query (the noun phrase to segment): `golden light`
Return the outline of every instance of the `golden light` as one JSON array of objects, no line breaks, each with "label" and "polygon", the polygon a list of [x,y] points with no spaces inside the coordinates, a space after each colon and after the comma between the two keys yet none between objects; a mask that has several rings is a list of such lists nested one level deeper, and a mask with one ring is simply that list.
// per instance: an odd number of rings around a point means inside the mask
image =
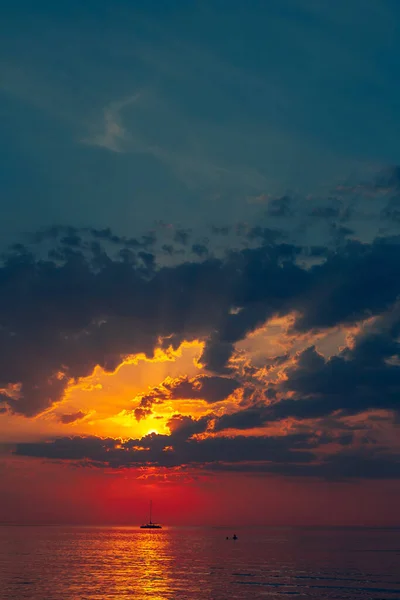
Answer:
[{"label": "golden light", "polygon": [[153,428],[149,430],[146,435],[150,435],[154,434],[159,435],[160,433],[160,432]]},{"label": "golden light", "polygon": [[[45,423],[47,428],[77,435],[94,435],[102,437],[139,438],[152,433],[159,434],[170,434],[166,423],[169,418],[180,407],[166,402],[162,405],[154,406],[154,414],[138,421],[133,411],[138,405],[142,396],[149,393],[169,377],[173,379],[184,376],[193,377],[201,371],[197,361],[205,345],[201,341],[182,342],[178,349],[156,349],[153,357],[149,358],[143,354],[127,357],[112,374],[97,366],[91,375],[75,383],[68,388],[64,398],[58,405],[51,408],[40,420],[41,430]],[[64,414],[74,414],[80,411],[85,413],[91,417],[66,425],[60,423],[60,416]]]}]

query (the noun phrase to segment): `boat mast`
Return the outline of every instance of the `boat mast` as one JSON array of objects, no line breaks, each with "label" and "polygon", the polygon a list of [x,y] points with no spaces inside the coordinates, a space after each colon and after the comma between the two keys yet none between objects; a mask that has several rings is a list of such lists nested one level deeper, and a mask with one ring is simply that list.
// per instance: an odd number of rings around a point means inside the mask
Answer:
[{"label": "boat mast", "polygon": [[150,500],[150,525],[152,522],[152,500]]}]

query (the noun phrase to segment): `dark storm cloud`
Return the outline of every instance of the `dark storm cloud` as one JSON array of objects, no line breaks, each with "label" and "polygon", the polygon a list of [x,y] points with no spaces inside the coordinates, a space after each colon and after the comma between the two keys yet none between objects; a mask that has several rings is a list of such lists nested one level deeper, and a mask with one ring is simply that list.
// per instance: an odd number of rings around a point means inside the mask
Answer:
[{"label": "dark storm cloud", "polygon": [[62,460],[91,461],[112,467],[149,465],[158,466],[201,465],[218,462],[237,463],[245,461],[271,461],[279,463],[290,462],[308,463],[314,459],[313,449],[317,448],[320,441],[317,435],[297,434],[274,437],[253,437],[249,436],[225,437],[209,437],[202,439],[189,438],[193,434],[202,432],[206,428],[207,418],[196,420],[179,417],[175,417],[177,424],[171,418],[171,436],[151,434],[139,440],[130,440],[123,442],[109,438],[86,437],[60,438],[47,442],[18,443],[15,453],[18,455]]},{"label": "dark storm cloud", "polygon": [[265,211],[265,215],[271,218],[280,219],[280,225],[285,231],[287,235],[291,227],[297,228],[302,227],[312,227],[317,224],[325,221],[329,223],[335,221],[339,223],[343,223],[349,220],[352,215],[352,208],[354,200],[347,198],[340,198],[337,194],[326,197],[319,197],[299,195],[291,196],[287,195],[274,198],[267,198],[267,205]]},{"label": "dark storm cloud", "polygon": [[309,279],[307,289],[307,294],[294,303],[301,314],[296,323],[296,329],[304,331],[315,328],[331,327],[341,323],[351,323],[386,310],[395,300],[400,291],[400,253],[397,245],[383,243],[379,239],[371,244],[363,244],[359,242],[348,242],[341,250],[330,254],[324,262],[312,268],[308,273]]},{"label": "dark storm cloud", "polygon": [[230,342],[225,342],[218,339],[214,339],[218,336],[211,336],[211,338],[207,340],[205,347],[200,360],[205,367],[214,372],[222,374],[227,374],[231,373],[231,369],[227,365],[234,351],[234,344]]},{"label": "dark storm cloud", "polygon": [[89,245],[91,240],[110,244],[113,246],[120,246],[137,249],[148,249],[157,243],[157,236],[155,232],[151,231],[141,236],[141,239],[117,235],[108,227],[103,229],[89,228],[85,227],[79,228],[71,226],[59,225],[54,226],[42,229],[37,232],[27,234],[26,238],[30,243],[37,244],[42,244],[49,241],[53,242],[58,241],[62,244],[74,246]]},{"label": "dark storm cloud", "polygon": [[186,440],[196,434],[204,433],[212,420],[212,416],[205,416],[195,420],[193,417],[176,414],[168,420],[167,425],[169,428],[174,439],[180,438]]},{"label": "dark storm cloud", "polygon": [[311,346],[299,355],[295,366],[286,370],[287,379],[276,388],[281,392],[290,392],[291,398],[281,400],[263,411],[269,414],[266,420],[278,420],[289,417],[300,419],[317,418],[337,412],[344,415],[350,415],[370,410],[379,410],[400,411],[400,345],[398,341],[400,333],[400,317],[399,308],[397,307],[386,315],[377,320],[373,327],[357,336],[353,347],[344,349],[337,355],[326,359]]},{"label": "dark storm cloud", "polygon": [[329,230],[336,248],[342,245],[346,242],[348,237],[355,234],[354,230],[342,225],[332,222]]},{"label": "dark storm cloud", "polygon": [[325,457],[322,462],[310,465],[302,464],[293,465],[287,464],[281,469],[274,467],[273,471],[286,475],[312,477],[321,477],[332,480],[355,479],[396,479],[400,477],[400,456],[397,454],[392,454],[380,448],[375,449],[348,450]]},{"label": "dark storm cloud", "polygon": [[149,466],[170,467],[180,466],[205,468],[211,470],[268,473],[290,476],[315,477],[334,480],[353,478],[385,479],[396,478],[400,475],[400,456],[389,452],[382,447],[366,445],[350,449],[346,440],[341,443],[342,449],[334,454],[317,456],[318,449],[323,445],[336,440],[330,436],[305,433],[289,434],[285,436],[259,437],[210,437],[199,439],[191,438],[193,434],[201,433],[207,428],[209,420],[206,416],[198,420],[177,415],[170,420],[171,436],[151,434],[139,440],[128,440],[123,442],[109,438],[86,437],[60,438],[47,442],[19,443],[14,451],[17,456],[22,456],[79,462],[105,468],[112,468]]},{"label": "dark storm cloud", "polygon": [[380,448],[366,449],[347,450],[327,456],[319,460],[278,463],[267,462],[235,463],[215,463],[207,466],[208,470],[274,474],[290,477],[299,477],[316,478],[334,481],[343,481],[351,479],[398,479],[400,475],[400,455],[390,453]]},{"label": "dark storm cloud", "polygon": [[[157,253],[148,251],[157,240],[152,232],[135,241],[116,235],[109,229],[76,229],[72,227],[53,227],[34,236],[35,252],[20,244],[14,247],[4,258],[0,271],[0,384],[3,404],[15,412],[29,416],[37,414],[61,398],[69,381],[89,375],[97,364],[108,371],[114,370],[126,356],[142,351],[150,357],[158,345],[178,347],[183,340],[201,339],[206,343],[201,363],[216,375],[233,376],[229,362],[237,343],[274,315],[298,314],[294,329],[303,332],[354,322],[389,309],[400,293],[400,255],[398,243],[393,239],[380,238],[372,243],[345,242],[335,251],[320,247],[305,247],[281,242],[282,232],[259,226],[241,233],[257,247],[229,251],[222,257],[203,256],[168,267],[157,263]],[[339,357],[340,368],[358,367],[354,357]],[[312,267],[300,264],[299,259],[317,254],[320,262]],[[348,406],[367,406],[356,394]],[[381,371],[393,377],[395,371],[381,365]],[[392,406],[395,396],[388,394],[385,406]],[[217,401],[207,387],[207,401]],[[372,382],[369,394],[376,397]],[[339,368],[330,363],[324,369]],[[16,385],[17,392],[9,393]]]},{"label": "dark storm cloud", "polygon": [[198,257],[202,257],[207,256],[209,251],[207,247],[203,244],[202,244],[197,243],[192,245],[192,253],[198,256]]},{"label": "dark storm cloud", "polygon": [[[271,419],[271,406],[259,405],[243,409],[233,413],[223,415],[215,419],[213,423],[213,432],[219,432],[226,430],[248,430],[265,427]],[[321,432],[318,435],[318,441],[319,445],[332,443],[344,446],[350,445],[353,441],[354,437],[354,431],[357,431],[357,427],[352,428],[338,420],[334,420],[330,423],[321,419],[316,423],[314,423],[314,428]],[[309,435],[309,430],[307,427],[306,434]]]},{"label": "dark storm cloud", "polygon": [[230,414],[224,415],[217,419],[214,427],[215,431],[221,431],[227,429],[236,429],[243,430],[261,427],[265,424],[268,418],[268,412],[266,407],[261,407],[257,408],[249,408]]},{"label": "dark storm cloud", "polygon": [[202,399],[209,403],[214,403],[222,401],[226,399],[239,387],[240,383],[237,379],[215,376],[199,376],[192,379],[186,377],[182,377],[169,384],[163,384],[169,394],[169,398],[174,399]]},{"label": "dark storm cloud", "polygon": [[177,229],[174,235],[174,240],[175,242],[185,246],[188,244],[190,238],[191,232],[191,230],[181,229]]},{"label": "dark storm cloud", "polygon": [[137,421],[152,413],[151,407],[155,404],[160,404],[167,400],[194,399],[203,400],[210,404],[220,402],[226,399],[240,386],[240,382],[234,378],[201,375],[193,378],[183,376],[172,381],[167,381],[151,390],[151,392],[143,396],[138,407],[134,411]]},{"label": "dark storm cloud", "polygon": [[381,218],[384,219],[395,222],[396,223],[400,223],[400,192],[399,195],[391,198],[381,212]]},{"label": "dark storm cloud", "polygon": [[79,412],[68,414],[64,414],[60,415],[59,419],[61,423],[66,424],[70,424],[77,421],[83,419],[88,414],[82,411],[77,411]]},{"label": "dark storm cloud", "polygon": [[246,234],[247,238],[252,241],[260,241],[265,244],[275,244],[279,240],[285,237],[285,234],[281,231],[276,229],[272,229],[267,227],[255,226],[250,229]]}]

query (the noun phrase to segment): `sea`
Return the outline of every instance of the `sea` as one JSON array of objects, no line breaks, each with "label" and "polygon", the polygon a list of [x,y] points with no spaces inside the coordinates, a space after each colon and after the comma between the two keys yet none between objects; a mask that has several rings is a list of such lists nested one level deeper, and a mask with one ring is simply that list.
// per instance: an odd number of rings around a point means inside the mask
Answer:
[{"label": "sea", "polygon": [[[166,528],[150,531],[127,527],[1,526],[0,531],[0,599],[52,600],[122,599],[147,600],[175,599],[211,600],[278,599],[294,597],[298,599],[315,599],[400,600],[400,529],[300,528],[238,528],[234,531],[223,528]],[[239,538],[232,541],[234,532]]]}]

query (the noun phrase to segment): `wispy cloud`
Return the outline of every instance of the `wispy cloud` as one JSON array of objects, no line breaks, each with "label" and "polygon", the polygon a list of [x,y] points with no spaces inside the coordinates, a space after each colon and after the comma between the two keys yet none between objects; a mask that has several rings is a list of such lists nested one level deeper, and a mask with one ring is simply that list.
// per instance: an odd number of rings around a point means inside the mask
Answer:
[{"label": "wispy cloud", "polygon": [[136,103],[142,96],[142,92],[140,91],[130,96],[113,102],[104,108],[103,113],[103,119],[98,128],[100,130],[91,136],[82,139],[82,143],[107,149],[114,152],[123,152],[126,145],[130,140],[130,135],[123,123],[122,114],[123,110]]},{"label": "wispy cloud", "polygon": [[[95,128],[96,132],[80,141],[85,144],[100,147],[116,153],[134,153],[145,154],[154,158],[172,171],[177,178],[189,188],[195,188],[212,185],[218,188],[227,189],[238,184],[249,189],[258,190],[265,188],[267,180],[257,169],[244,165],[217,164],[207,157],[207,149],[200,139],[196,139],[196,131],[201,128],[198,122],[193,123],[193,134],[184,136],[184,142],[177,147],[172,143],[168,144],[168,140],[162,140],[162,134],[157,136],[157,132],[151,131],[152,137],[160,137],[155,144],[149,136],[137,132],[134,125],[130,125],[128,117],[124,112],[129,110],[132,122],[132,109],[141,104],[142,109],[145,104],[144,100],[149,98],[143,91],[139,91],[126,98],[122,98],[111,103],[104,108],[101,121]],[[185,130],[187,125],[177,112],[166,103],[162,104],[158,98],[147,106],[146,121],[151,121],[152,112],[157,111],[157,106],[163,114],[164,120],[172,122],[176,131]],[[213,133],[213,138],[219,134],[216,127]],[[221,136],[229,133],[221,131]]]}]

